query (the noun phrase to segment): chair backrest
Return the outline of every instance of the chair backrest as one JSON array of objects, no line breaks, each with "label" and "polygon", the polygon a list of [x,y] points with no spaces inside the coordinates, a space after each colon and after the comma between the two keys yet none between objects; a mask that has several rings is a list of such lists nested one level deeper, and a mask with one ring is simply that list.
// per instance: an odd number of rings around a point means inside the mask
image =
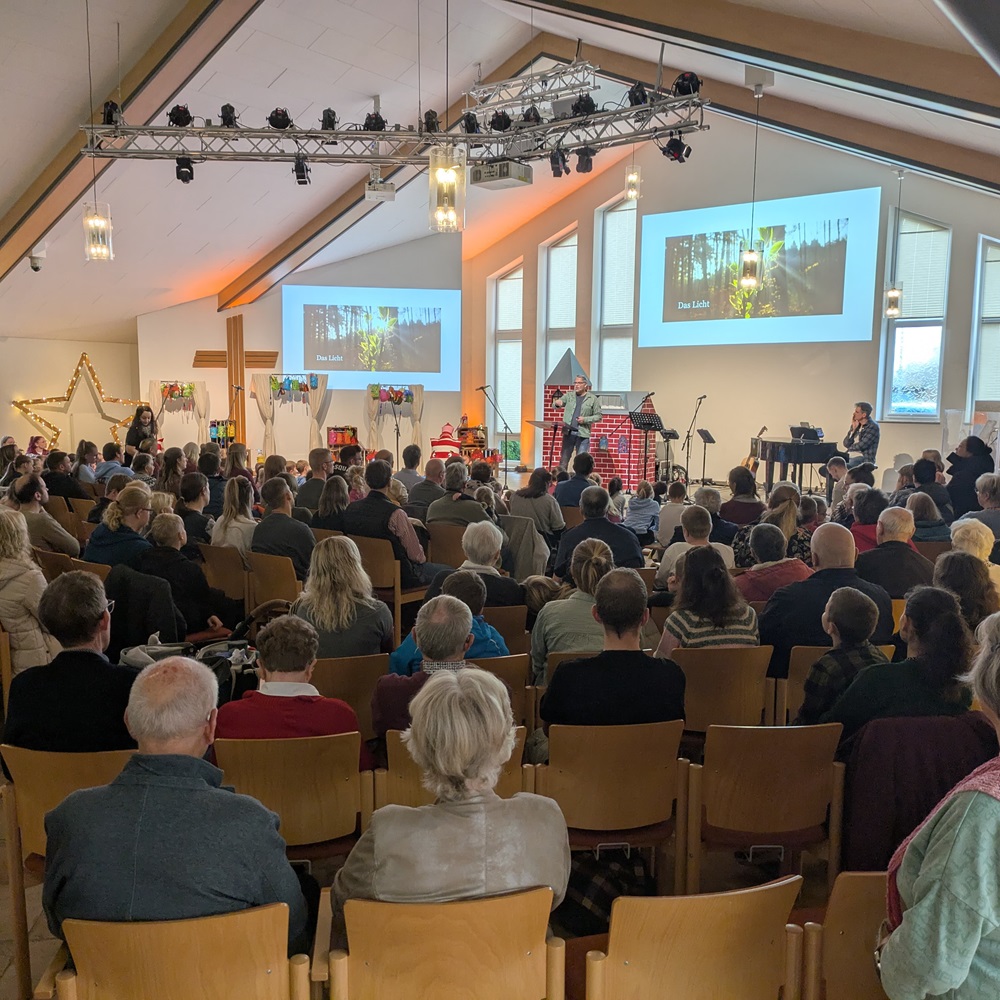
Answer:
[{"label": "chair backrest", "polygon": [[[823,656],[830,651],[830,647],[804,646],[795,646],[790,650],[789,667],[786,688],[785,704],[788,720],[794,720],[804,700],[805,692],[805,683],[813,665]],[[895,646],[878,646],[890,662],[895,651]],[[784,725],[786,720],[779,717],[777,724]]]},{"label": "chair backrest", "polygon": [[[286,956],[288,944],[288,905],[280,902],[264,906],[213,916],[182,920],[115,923],[66,919],[62,927],[76,967],[75,975],[59,982],[59,997],[69,996],[76,1000],[127,1000],[134,997],[155,997],[159,1000],[189,1000],[193,997],[246,997],[255,1000],[290,1000],[290,964]],[[68,984],[75,988],[69,994],[63,992]],[[292,990],[291,995],[296,1000],[302,995]]]},{"label": "chair backrest", "polygon": [[329,537],[343,536],[343,532],[333,529],[325,529],[312,527],[311,530],[317,542]]},{"label": "chair backrest", "polygon": [[42,505],[46,512],[55,517],[61,514],[67,514],[70,510],[69,502],[67,498],[60,496],[50,496],[50,499]]},{"label": "chair backrest", "polygon": [[547,795],[559,803],[569,827],[588,830],[623,829],[651,825],[669,819],[678,790],[678,752],[684,724],[678,721],[626,726],[551,726],[549,730],[549,764],[536,767],[535,787],[538,794]]},{"label": "chair backrest", "polygon": [[72,558],[71,561],[71,569],[89,572],[99,577],[102,582],[106,581],[111,571],[112,567],[106,564],[89,562],[81,559]]},{"label": "chair backrest", "polygon": [[499,632],[503,637],[509,648],[511,643],[523,640],[526,633],[527,609],[526,605],[514,606],[484,607],[483,614],[485,621]]},{"label": "chair backrest", "polygon": [[75,539],[79,538],[79,525],[80,519],[77,514],[72,511],[66,505],[68,501],[60,501],[64,504],[63,508],[57,507],[50,512],[52,516],[60,525],[63,529]]},{"label": "chair backrest", "polygon": [[35,854],[44,856],[46,840],[44,816],[74,791],[109,784],[117,776],[135,751],[128,750],[87,753],[61,753],[32,750],[3,744],[0,751],[15,785],[17,814],[24,856]]},{"label": "chair backrest", "polygon": [[894,628],[894,632],[898,632],[901,618],[905,611],[906,599],[892,599],[892,606],[893,620]]},{"label": "chair backrest", "polygon": [[364,569],[372,580],[373,587],[380,589],[396,589],[399,585],[399,564],[395,557],[391,543],[387,540],[354,535],[348,535],[358,547]]},{"label": "chair backrest", "polygon": [[247,592],[247,573],[241,551],[234,546],[213,545],[199,542],[198,546],[204,561],[204,571],[208,585],[221,590],[230,598],[246,602]]},{"label": "chair backrest", "polygon": [[773,646],[676,649],[670,655],[680,666],[686,677],[685,696],[686,729],[702,733],[713,725],[752,726],[760,724],[765,702],[765,680]]},{"label": "chair backrest", "polygon": [[73,562],[70,556],[64,553],[53,552],[34,547],[33,552],[34,556],[40,567],[47,582],[51,582],[64,572],[74,569]]},{"label": "chair backrest", "polygon": [[712,726],[707,730],[702,777],[704,819],[710,827],[754,833],[781,833],[818,827],[825,821],[834,790],[834,758],[842,729],[840,724],[796,727],[754,727]]},{"label": "chair backrest", "polygon": [[6,717],[8,696],[13,674],[12,660],[9,634],[0,627],[0,686],[2,686],[2,704],[5,718]]},{"label": "chair backrest", "polygon": [[461,543],[465,530],[465,525],[438,522],[429,522],[427,528],[430,538],[430,557],[434,562],[452,566],[457,568],[465,561],[466,557]]},{"label": "chair backrest", "polygon": [[379,678],[389,671],[389,654],[380,654],[317,660],[314,668],[312,683],[324,697],[339,698],[351,706],[357,715],[362,739],[369,740],[375,737],[372,721],[371,702]]},{"label": "chair backrest", "polygon": [[606,957],[601,951],[587,954],[587,996],[606,998],[649,998],[666,996],[665,984],[669,984],[669,996],[736,998],[743,1000],[776,1000],[783,985],[799,978],[794,959],[801,959],[801,940],[797,929],[786,932],[787,920],[803,880],[800,876],[790,876],[768,884],[731,892],[652,898],[620,896],[613,903]]},{"label": "chair backrest", "polygon": [[547,887],[502,896],[441,903],[389,903],[355,899],[348,900],[343,910],[350,947],[349,954],[331,955],[331,998],[347,997],[336,990],[336,984],[344,979],[336,966],[346,964],[350,996],[359,1000],[403,996],[417,1000],[435,997],[464,997],[474,995],[477,1000],[536,1000],[551,995],[546,984],[546,934],[553,891]]},{"label": "chair backrest", "polygon": [[80,519],[78,523],[78,537],[81,545],[85,547],[91,536],[98,526],[98,524],[88,521],[84,519]]},{"label": "chair backrest", "polygon": [[555,672],[564,661],[568,660],[588,658],[596,656],[601,650],[593,650],[585,651],[580,650],[574,651],[551,652],[547,654],[546,663],[546,684],[550,683]]},{"label": "chair backrest", "polygon": [[237,792],[252,796],[281,817],[281,835],[289,846],[318,843],[346,836],[354,832],[361,807],[361,777],[359,773],[360,733],[290,739],[218,739],[214,745],[217,762],[224,772],[226,782],[234,785]]},{"label": "chair backrest", "polygon": [[648,594],[653,592],[655,579],[657,571],[657,567],[642,567],[637,570],[645,585]]},{"label": "chair backrest", "polygon": [[[436,797],[421,784],[421,773],[401,739],[402,733],[397,730],[389,730],[386,735],[387,768],[376,772],[375,779],[375,808],[390,804],[420,806],[433,803]],[[513,750],[510,758],[501,771],[495,790],[501,798],[509,798],[522,790],[522,771],[521,764],[527,732],[525,726],[518,726]]]},{"label": "chair backrest", "polygon": [[942,554],[952,549],[952,543],[949,541],[925,541],[921,542],[914,542],[918,552],[933,562]]},{"label": "chair backrest", "polygon": [[841,1000],[887,1000],[871,957],[879,926],[885,914],[886,872],[845,872],[838,875],[831,894],[822,925],[810,923],[805,924],[805,973],[806,995]]},{"label": "chair backrest", "polygon": [[96,501],[76,498],[69,498],[70,509],[80,518],[85,520],[90,512],[96,505]]},{"label": "chair backrest", "polygon": [[529,723],[529,715],[533,710],[527,689],[530,683],[530,657],[527,653],[500,657],[472,659],[468,662],[499,677],[508,688],[515,725],[525,725]]},{"label": "chair backrest", "polygon": [[560,506],[560,510],[562,514],[567,530],[582,523],[584,519],[582,512],[578,506]]},{"label": "chair backrest", "polygon": [[751,607],[759,617],[766,607],[767,601],[751,601],[753,602],[748,602],[750,607]]},{"label": "chair backrest", "polygon": [[672,609],[668,606],[657,605],[650,608],[650,618],[662,633],[666,621]]},{"label": "chair backrest", "polygon": [[295,574],[294,565],[289,557],[250,552],[249,557],[251,567],[254,604],[259,605],[275,600],[295,601],[299,594],[299,584]]}]

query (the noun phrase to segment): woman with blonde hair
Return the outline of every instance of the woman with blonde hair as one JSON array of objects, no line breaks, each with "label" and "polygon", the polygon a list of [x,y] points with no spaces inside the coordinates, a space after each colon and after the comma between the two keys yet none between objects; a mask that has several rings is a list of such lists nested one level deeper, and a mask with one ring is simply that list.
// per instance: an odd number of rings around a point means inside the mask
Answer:
[{"label": "woman with blonde hair", "polygon": [[249,554],[251,550],[252,538],[258,522],[253,517],[252,508],[253,494],[249,481],[243,477],[238,476],[228,480],[224,489],[223,512],[215,525],[212,535],[211,544],[219,546],[230,546],[239,550],[245,564],[249,569]]},{"label": "woman with blonde hair", "polygon": [[393,621],[388,607],[374,596],[370,578],[363,568],[359,551],[354,541],[341,535],[322,539],[313,549],[309,572],[303,593],[290,612],[310,623],[319,635],[318,659],[365,655],[392,651]]},{"label": "woman with blonde hair", "polygon": [[653,498],[653,487],[647,480],[639,481],[632,499],[628,503],[627,512],[624,518],[623,526],[635,532],[641,545],[651,545],[655,540],[655,532],[659,524],[659,516],[660,504]]},{"label": "woman with blonde hair", "polygon": [[1000,591],[1000,566],[990,561],[995,542],[992,530],[984,522],[974,519],[959,519],[952,524],[950,530],[953,549],[969,553],[985,563],[995,587]]},{"label": "woman with blonde hair", "polygon": [[912,538],[912,542],[941,541],[951,541],[950,529],[934,501],[928,494],[921,492],[915,492],[906,499],[905,506],[913,515],[915,524],[915,531]]},{"label": "woman with blonde hair", "polygon": [[368,494],[369,490],[364,474],[364,469],[361,467],[351,467],[347,473],[347,480],[349,488],[349,498],[351,502],[363,499]]},{"label": "woman with blonde hair", "polygon": [[149,524],[151,512],[151,493],[144,484],[133,483],[121,491],[105,510],[102,522],[92,534],[83,555],[85,561],[114,566],[123,563],[136,569],[144,552],[153,547],[141,534]]},{"label": "woman with blonde hair", "polygon": [[185,465],[183,470],[184,474],[190,473],[198,471],[198,460],[200,456],[200,450],[198,444],[193,442],[189,442],[184,445],[182,449],[185,461]]},{"label": "woman with blonde hair", "polygon": [[25,519],[18,512],[0,508],[0,624],[9,635],[12,669],[13,675],[30,667],[48,664],[60,649],[59,643],[43,629],[39,617],[39,602],[46,585],[45,577],[32,559]]},{"label": "woman with blonde hair", "polygon": [[[811,540],[809,532],[799,526],[798,521],[799,490],[792,483],[778,483],[772,490],[768,498],[766,510],[757,523],[766,523],[778,525],[785,537],[787,542],[786,556],[790,558],[798,558],[807,563],[811,564]],[[754,565],[756,561],[749,544],[750,536],[754,525],[746,525],[737,532],[733,542],[736,567],[748,568]]]},{"label": "woman with blonde hair", "polygon": [[245,443],[235,442],[228,446],[223,474],[227,479],[236,476],[241,476],[247,479],[250,483],[253,491],[254,503],[258,503],[260,499],[260,493],[254,477],[248,466],[248,452]]}]

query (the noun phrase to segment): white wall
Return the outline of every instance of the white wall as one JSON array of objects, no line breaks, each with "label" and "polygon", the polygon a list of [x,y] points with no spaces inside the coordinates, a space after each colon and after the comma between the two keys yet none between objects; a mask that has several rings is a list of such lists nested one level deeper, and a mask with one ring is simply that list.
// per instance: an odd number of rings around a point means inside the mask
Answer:
[{"label": "white wall", "polygon": [[[218,313],[214,296],[138,317],[139,378],[144,387],[149,380],[205,380],[210,393],[210,419],[225,419],[229,413],[227,371],[192,368],[194,351],[226,348],[226,315],[242,311],[246,350],[278,350],[278,372],[283,372],[281,354],[281,294],[279,285],[252,305],[225,313]],[[291,276],[285,283],[291,284],[436,288],[459,288],[461,279],[461,237],[432,236]],[[304,457],[308,449],[308,417],[304,403],[276,403],[275,434],[277,452],[290,459]],[[429,440],[446,421],[457,424],[462,413],[460,392],[426,393],[421,448],[428,454]],[[328,413],[326,425],[358,425],[362,442],[369,447],[376,443],[366,441],[364,392],[335,390]],[[166,414],[162,424],[166,445],[181,445],[197,436],[193,414]],[[252,455],[262,446],[263,425],[247,384],[247,443]],[[390,423],[383,424],[381,446],[394,448],[394,430]],[[402,424],[400,449],[411,442],[408,420]]]}]

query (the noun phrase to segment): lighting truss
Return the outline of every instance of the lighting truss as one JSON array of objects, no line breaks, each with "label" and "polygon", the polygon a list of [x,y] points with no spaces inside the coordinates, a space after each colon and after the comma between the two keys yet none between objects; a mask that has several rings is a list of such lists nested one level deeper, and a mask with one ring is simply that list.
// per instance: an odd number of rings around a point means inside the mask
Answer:
[{"label": "lighting truss", "polygon": [[585,61],[576,61],[571,64],[558,66],[546,71],[487,84],[480,84],[467,91],[466,112],[505,110],[526,108],[591,91],[597,89],[597,67]]}]

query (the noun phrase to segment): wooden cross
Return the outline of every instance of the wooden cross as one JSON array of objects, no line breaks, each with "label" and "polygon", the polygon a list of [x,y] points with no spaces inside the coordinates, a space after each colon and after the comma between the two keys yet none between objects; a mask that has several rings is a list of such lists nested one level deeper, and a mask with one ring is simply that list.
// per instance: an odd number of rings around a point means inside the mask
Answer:
[{"label": "wooden cross", "polygon": [[[199,350],[194,353],[193,368],[227,369],[230,384],[228,394],[230,409],[235,426],[237,441],[246,443],[246,393],[249,389],[246,374],[247,369],[261,369],[273,371],[277,365],[278,351],[245,351],[244,345],[242,313],[227,318],[227,350]],[[243,387],[243,391],[233,389],[234,384]]]}]

